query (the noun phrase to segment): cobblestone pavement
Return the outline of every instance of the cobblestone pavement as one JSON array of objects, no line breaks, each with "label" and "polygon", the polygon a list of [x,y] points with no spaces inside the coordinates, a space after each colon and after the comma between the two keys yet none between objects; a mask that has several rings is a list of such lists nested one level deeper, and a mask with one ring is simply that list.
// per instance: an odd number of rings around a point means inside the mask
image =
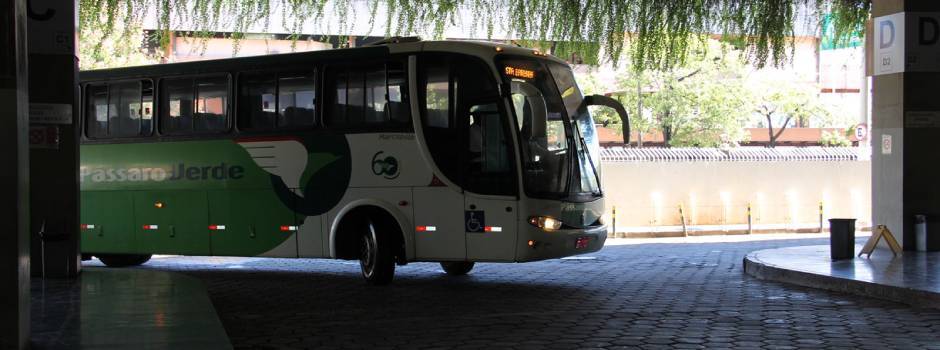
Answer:
[{"label": "cobblestone pavement", "polygon": [[383,287],[368,286],[360,279],[357,261],[182,257],[153,259],[145,268],[180,271],[204,279],[231,340],[237,348],[468,348],[563,349],[586,348],[640,348],[647,349],[684,348],[789,349],[793,348],[940,349],[940,311],[758,280],[742,273],[742,259],[748,251],[795,245],[826,244],[826,240],[816,238],[724,243],[668,244],[636,244],[609,246],[585,259],[555,260],[522,264],[480,264],[466,277],[451,277],[442,273],[437,264],[417,263],[397,268],[394,285]]}]

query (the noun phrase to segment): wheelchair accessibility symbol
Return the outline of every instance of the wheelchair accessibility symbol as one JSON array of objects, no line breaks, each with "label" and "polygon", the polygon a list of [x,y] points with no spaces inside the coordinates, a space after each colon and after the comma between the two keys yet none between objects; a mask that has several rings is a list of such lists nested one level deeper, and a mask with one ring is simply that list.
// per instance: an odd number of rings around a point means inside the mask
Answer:
[{"label": "wheelchair accessibility symbol", "polygon": [[466,232],[474,233],[477,232],[485,232],[485,218],[484,211],[465,211],[465,226]]}]

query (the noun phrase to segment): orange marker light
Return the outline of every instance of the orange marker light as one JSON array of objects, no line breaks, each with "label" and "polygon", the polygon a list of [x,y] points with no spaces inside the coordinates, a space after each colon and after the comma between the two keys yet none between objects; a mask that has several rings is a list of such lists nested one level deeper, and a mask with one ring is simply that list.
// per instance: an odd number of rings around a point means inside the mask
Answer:
[{"label": "orange marker light", "polygon": [[159,201],[154,203],[154,207],[159,209],[164,207],[164,203],[163,203]]}]

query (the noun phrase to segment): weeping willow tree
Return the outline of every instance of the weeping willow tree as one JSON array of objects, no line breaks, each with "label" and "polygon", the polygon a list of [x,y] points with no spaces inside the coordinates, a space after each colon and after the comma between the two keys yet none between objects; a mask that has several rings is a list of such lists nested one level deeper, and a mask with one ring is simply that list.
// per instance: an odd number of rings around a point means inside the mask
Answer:
[{"label": "weeping willow tree", "polygon": [[[785,62],[794,45],[787,39],[795,35],[795,25],[800,21],[818,21],[822,14],[832,14],[836,38],[846,39],[859,30],[869,16],[872,0],[80,0],[79,27],[81,32],[93,31],[107,37],[118,34],[121,23],[139,23],[149,16],[156,19],[157,30],[151,39],[162,46],[168,45],[170,31],[181,26],[190,29],[195,36],[208,36],[222,28],[228,28],[229,36],[237,42],[249,29],[261,26],[268,31],[289,33],[294,39],[304,35],[303,28],[332,16],[338,20],[339,28],[331,28],[332,34],[343,34],[351,28],[349,19],[368,16],[371,26],[386,27],[384,36],[411,35],[429,30],[432,37],[440,39],[447,28],[460,24],[472,28],[477,36],[491,38],[496,31],[527,42],[551,42],[553,54],[564,57],[576,52],[586,63],[597,63],[606,60],[617,63],[622,55],[629,55],[633,67],[639,69],[664,69],[685,61],[688,49],[694,40],[704,40],[709,35],[718,34],[741,43],[747,50],[751,62],[759,66]],[[350,13],[350,9],[365,3],[369,13]],[[270,28],[273,16],[282,16],[279,21],[284,28]]]}]

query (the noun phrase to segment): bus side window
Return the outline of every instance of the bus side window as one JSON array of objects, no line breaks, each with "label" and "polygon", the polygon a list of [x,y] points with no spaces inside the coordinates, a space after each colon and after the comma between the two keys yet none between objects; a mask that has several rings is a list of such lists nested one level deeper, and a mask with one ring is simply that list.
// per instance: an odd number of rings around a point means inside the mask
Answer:
[{"label": "bus side window", "polygon": [[152,134],[153,127],[153,112],[154,94],[153,83],[148,80],[142,82],[142,87],[141,92],[142,96],[139,111],[141,118],[140,136],[147,136]]},{"label": "bus side window", "polygon": [[146,81],[119,82],[109,84],[87,85],[87,102],[85,123],[87,135],[92,138],[115,138],[141,136],[150,135],[150,124],[152,113],[152,82]]},{"label": "bus side window", "polygon": [[389,118],[387,111],[387,89],[386,74],[384,67],[379,66],[375,67],[369,67],[365,74],[365,99],[366,97],[364,123],[369,124],[380,124],[388,122]]},{"label": "bus side window", "polygon": [[461,160],[460,148],[453,145],[460,140],[460,126],[453,121],[453,109],[455,86],[447,60],[439,59],[435,56],[428,55],[426,60],[422,59],[420,76],[419,80],[422,87],[422,95],[418,99],[421,106],[423,130],[428,149],[441,174],[457,184],[462,186],[463,176],[460,164]]},{"label": "bus side window", "polygon": [[248,130],[265,130],[274,128],[275,124],[275,117],[277,109],[276,102],[276,79],[274,75],[269,73],[242,73],[239,78],[238,119],[240,128]]},{"label": "bus side window", "polygon": [[408,89],[407,74],[403,64],[399,62],[389,62],[387,65],[388,104],[387,108],[391,121],[398,123],[411,123],[411,116],[409,102],[407,94]]},{"label": "bus side window", "polygon": [[228,129],[228,106],[229,80],[227,76],[210,76],[212,77],[164,79],[162,84],[161,101],[161,117],[160,124],[162,132],[169,134],[189,134],[195,132],[221,132]]},{"label": "bus side window", "polygon": [[87,136],[91,138],[104,138],[108,137],[108,89],[107,85],[89,85],[86,87],[87,105],[85,119]]},{"label": "bus side window", "polygon": [[324,119],[327,126],[346,127],[363,127],[370,128],[392,126],[408,126],[411,119],[407,97],[406,71],[400,62],[390,62],[386,64],[372,64],[349,66],[337,65],[327,69],[325,89],[327,93]]},{"label": "bus side window", "polygon": [[196,79],[196,110],[194,116],[193,129],[198,132],[217,132],[226,130],[227,126],[228,77],[208,77]]},{"label": "bus side window", "polygon": [[313,72],[301,72],[297,73],[279,73],[278,88],[277,110],[278,114],[277,125],[279,127],[306,126],[315,125],[316,106],[315,99],[316,86]]},{"label": "bus side window", "polygon": [[140,119],[141,91],[139,82],[127,82],[123,83],[111,84],[109,87],[108,120],[109,137],[124,137],[137,136],[140,131]]},{"label": "bus side window", "polygon": [[160,125],[162,133],[172,134],[191,133],[192,127],[194,106],[193,105],[193,78],[182,78],[180,79],[167,79],[163,80],[161,96],[161,112]]}]

